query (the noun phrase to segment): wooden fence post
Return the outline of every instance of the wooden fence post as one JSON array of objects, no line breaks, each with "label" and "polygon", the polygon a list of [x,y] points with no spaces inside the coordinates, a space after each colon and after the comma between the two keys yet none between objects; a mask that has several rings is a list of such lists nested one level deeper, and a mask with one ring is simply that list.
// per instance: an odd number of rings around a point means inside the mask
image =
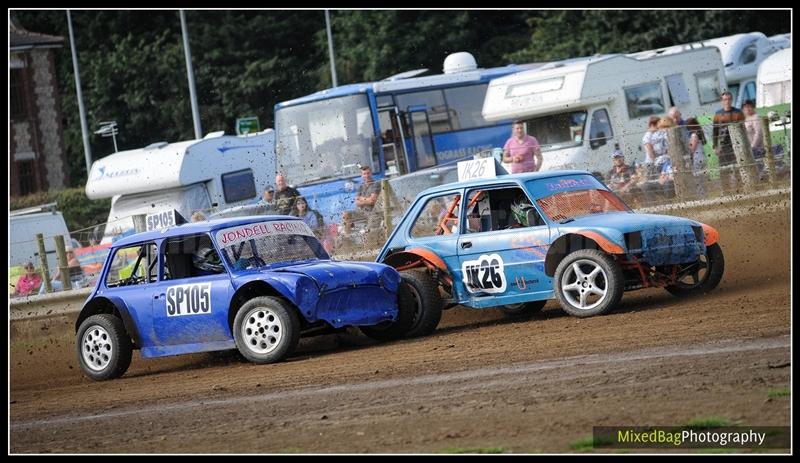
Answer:
[{"label": "wooden fence post", "polygon": [[762,133],[765,152],[765,160],[769,178],[769,183],[771,188],[775,188],[776,182],[775,162],[774,153],[772,149],[772,143],[770,129],[769,125],[770,121],[768,117],[762,116],[760,119]]},{"label": "wooden fence post", "polygon": [[46,293],[54,292],[52,286],[50,279],[49,266],[48,266],[43,234],[41,233],[37,233],[36,238],[38,246],[40,260],[42,271],[42,278]]},{"label": "wooden fence post", "polygon": [[63,235],[56,235],[54,238],[56,246],[56,250],[59,267],[59,274],[63,290],[71,290],[71,284],[69,266],[69,261],[66,255],[65,247],[65,243]]},{"label": "wooden fence post", "polygon": [[733,123],[728,127],[730,134],[737,163],[743,186],[745,192],[753,192],[756,187],[758,179],[758,174],[750,145],[745,130],[744,123]]}]

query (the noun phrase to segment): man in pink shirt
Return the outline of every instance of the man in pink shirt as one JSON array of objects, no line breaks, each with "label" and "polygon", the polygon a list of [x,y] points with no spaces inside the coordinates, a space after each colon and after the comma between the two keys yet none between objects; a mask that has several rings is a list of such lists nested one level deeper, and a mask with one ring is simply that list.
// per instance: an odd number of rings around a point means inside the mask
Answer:
[{"label": "man in pink shirt", "polygon": [[543,161],[540,146],[536,138],[525,134],[523,121],[515,121],[512,126],[512,137],[508,139],[504,146],[503,162],[511,163],[511,173],[534,172],[540,169]]},{"label": "man in pink shirt", "polygon": [[32,262],[27,262],[24,267],[26,272],[24,275],[20,276],[17,282],[13,296],[27,296],[32,294],[39,288],[42,283],[42,278],[36,271]]}]

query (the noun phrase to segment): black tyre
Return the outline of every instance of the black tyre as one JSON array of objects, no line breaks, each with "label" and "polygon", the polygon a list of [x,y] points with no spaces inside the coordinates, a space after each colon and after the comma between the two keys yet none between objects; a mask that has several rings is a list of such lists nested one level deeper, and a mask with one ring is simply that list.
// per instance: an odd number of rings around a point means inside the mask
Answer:
[{"label": "black tyre", "polygon": [[411,326],[406,333],[406,337],[412,337],[425,336],[431,334],[437,327],[441,319],[443,306],[438,286],[429,273],[425,270],[406,270],[401,273],[401,285],[406,285],[413,299],[414,315]]},{"label": "black tyre", "polygon": [[373,339],[380,341],[388,341],[398,339],[406,336],[413,324],[416,311],[417,311],[417,303],[408,284],[401,283],[398,288],[398,312],[396,320],[384,322],[373,326],[363,326],[359,327],[363,334]]},{"label": "black tyre", "polygon": [[526,319],[530,318],[541,311],[546,304],[547,300],[542,300],[540,301],[535,301],[524,303],[505,305],[500,307],[501,312],[507,317],[513,319]]},{"label": "black tyre", "polygon": [[298,345],[300,332],[300,321],[295,309],[285,300],[270,296],[262,296],[251,299],[240,308],[235,317],[233,327],[233,334],[236,345],[240,353],[251,362],[259,364],[273,363],[281,360],[292,353]]},{"label": "black tyre", "polygon": [[556,270],[554,281],[556,297],[562,308],[571,315],[579,317],[587,317],[606,313],[614,308],[621,299],[624,288],[624,279],[619,265],[607,254],[598,250],[584,249],[570,253],[559,264]]},{"label": "black tyre", "polygon": [[709,292],[718,286],[722,278],[724,271],[724,257],[720,245],[716,243],[706,248],[706,254],[701,257],[693,266],[675,285],[667,286],[665,289],[672,294],[679,297],[687,297],[704,294]]},{"label": "black tyre", "polygon": [[76,336],[77,352],[80,365],[86,375],[93,380],[99,381],[117,378],[123,375],[129,367],[131,362],[133,349],[131,340],[121,319],[111,314],[98,314],[89,317],[81,323]]}]

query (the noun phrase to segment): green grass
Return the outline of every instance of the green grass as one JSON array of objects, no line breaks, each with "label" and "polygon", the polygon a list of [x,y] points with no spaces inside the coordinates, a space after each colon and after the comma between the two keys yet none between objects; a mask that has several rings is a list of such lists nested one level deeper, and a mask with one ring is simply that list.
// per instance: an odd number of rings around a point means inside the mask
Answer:
[{"label": "green grass", "polygon": [[769,390],[768,393],[768,397],[771,398],[785,397],[790,396],[790,392],[789,388],[780,388],[782,389],[777,389]]},{"label": "green grass", "polygon": [[693,418],[686,423],[683,427],[693,429],[701,429],[716,428],[734,426],[734,423],[727,418],[715,416],[711,416],[707,417],[699,417]]},{"label": "green grass", "polygon": [[596,440],[593,436],[589,436],[578,440],[569,444],[570,449],[574,450],[578,452],[586,452],[594,449],[598,446],[614,443],[609,439],[600,438]]},{"label": "green grass", "polygon": [[450,448],[442,450],[440,453],[447,454],[498,454],[511,453],[509,449],[507,449],[500,447],[491,447],[487,448]]}]

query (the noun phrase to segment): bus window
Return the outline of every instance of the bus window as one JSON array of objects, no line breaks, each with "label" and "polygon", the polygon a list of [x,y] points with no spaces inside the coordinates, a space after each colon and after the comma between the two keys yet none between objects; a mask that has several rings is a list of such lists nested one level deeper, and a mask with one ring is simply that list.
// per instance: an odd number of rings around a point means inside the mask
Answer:
[{"label": "bus window", "polygon": [[[427,107],[427,111],[430,123],[431,131],[434,134],[451,131],[450,116],[444,97],[442,90],[434,90],[419,92],[402,94],[396,96],[398,106],[403,110],[413,106],[423,105]],[[415,133],[417,133],[417,127],[415,127]]]},{"label": "bus window", "polygon": [[451,123],[453,130],[467,129],[490,125],[482,116],[483,101],[487,90],[488,84],[481,84],[462,87],[449,88],[444,90],[445,98],[451,114]]}]

